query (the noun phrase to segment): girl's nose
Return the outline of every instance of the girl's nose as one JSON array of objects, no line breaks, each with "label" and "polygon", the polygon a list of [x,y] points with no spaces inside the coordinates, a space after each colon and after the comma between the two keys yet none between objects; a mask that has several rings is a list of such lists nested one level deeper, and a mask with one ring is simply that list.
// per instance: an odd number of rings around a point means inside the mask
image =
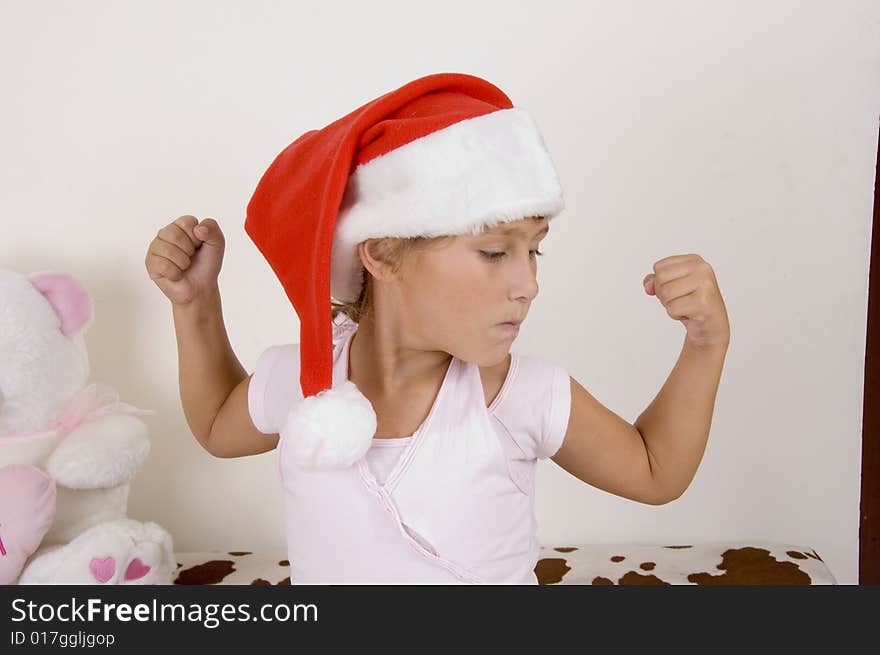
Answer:
[{"label": "girl's nose", "polygon": [[524,262],[519,262],[516,267],[515,278],[511,287],[511,292],[514,300],[531,302],[537,295],[539,291],[535,266],[531,259],[527,254]]}]

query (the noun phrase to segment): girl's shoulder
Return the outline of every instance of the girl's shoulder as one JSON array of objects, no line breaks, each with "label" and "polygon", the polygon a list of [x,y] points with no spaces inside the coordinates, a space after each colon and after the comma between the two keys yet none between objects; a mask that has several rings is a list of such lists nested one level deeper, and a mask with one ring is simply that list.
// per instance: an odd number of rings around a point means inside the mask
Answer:
[{"label": "girl's shoulder", "polygon": [[540,400],[549,401],[561,382],[568,382],[569,375],[566,368],[549,360],[526,354],[511,352],[510,363],[500,391],[492,404],[495,409],[507,408],[526,398],[534,399],[528,404],[535,405]]},{"label": "girl's shoulder", "polygon": [[500,390],[488,409],[489,413],[515,441],[527,459],[551,458],[560,447],[567,427],[570,410],[570,378],[567,370],[554,362],[530,355],[511,353],[510,367]]},{"label": "girl's shoulder", "polygon": [[248,407],[254,425],[264,433],[278,433],[282,421],[293,402],[303,397],[300,382],[300,353],[299,344],[279,344],[270,346],[259,355],[251,376],[248,391]]},{"label": "girl's shoulder", "polygon": [[[253,422],[262,431],[268,433],[277,433],[293,404],[303,398],[300,380],[301,359],[299,343],[283,343],[269,346],[259,355],[252,374],[248,392],[248,404]],[[334,343],[332,361],[334,372],[337,369],[344,339],[352,333],[348,328],[340,332],[334,331]]]}]

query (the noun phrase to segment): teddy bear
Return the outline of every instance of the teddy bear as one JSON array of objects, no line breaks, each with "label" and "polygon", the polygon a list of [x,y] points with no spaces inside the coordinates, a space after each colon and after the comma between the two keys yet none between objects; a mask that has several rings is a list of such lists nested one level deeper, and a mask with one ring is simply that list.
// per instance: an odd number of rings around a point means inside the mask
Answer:
[{"label": "teddy bear", "polygon": [[170,584],[175,566],[171,534],[155,523],[135,521],[126,516],[131,478],[148,456],[150,444],[145,423],[137,416],[155,413],[119,401],[116,390],[104,383],[89,383],[89,359],[83,336],[93,320],[93,298],[79,281],[69,274],[49,271],[28,275],[0,269],[0,584]]}]

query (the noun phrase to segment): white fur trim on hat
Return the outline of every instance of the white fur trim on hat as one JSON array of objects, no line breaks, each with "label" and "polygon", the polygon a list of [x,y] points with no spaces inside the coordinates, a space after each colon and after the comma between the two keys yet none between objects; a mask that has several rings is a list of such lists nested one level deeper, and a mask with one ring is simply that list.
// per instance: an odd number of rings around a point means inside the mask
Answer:
[{"label": "white fur trim on hat", "polygon": [[370,448],[377,426],[377,418],[371,403],[359,390],[353,382],[346,380],[337,386],[305,398],[294,404],[287,416],[280,435],[285,444],[285,456],[289,453],[297,465],[302,468],[326,470],[348,467],[363,457]]},{"label": "white fur trim on hat", "polygon": [[483,228],[532,216],[554,216],[563,209],[562,189],[553,164],[534,120],[528,112],[519,108],[498,110],[475,118],[463,120],[408,143],[357,167],[349,178],[335,225],[331,263],[331,296],[339,301],[357,301],[362,285],[362,266],[357,253],[357,244],[369,238],[478,234]]}]

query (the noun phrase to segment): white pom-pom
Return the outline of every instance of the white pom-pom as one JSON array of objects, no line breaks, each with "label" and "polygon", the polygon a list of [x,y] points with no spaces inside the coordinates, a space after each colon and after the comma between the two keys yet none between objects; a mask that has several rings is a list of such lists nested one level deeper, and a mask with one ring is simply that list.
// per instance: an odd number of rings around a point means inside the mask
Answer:
[{"label": "white pom-pom", "polygon": [[371,403],[349,379],[337,386],[301,400],[292,407],[286,419],[280,436],[285,442],[285,455],[290,454],[296,464],[303,468],[326,470],[331,469],[346,468],[362,458],[370,447],[377,427],[377,418]]}]

